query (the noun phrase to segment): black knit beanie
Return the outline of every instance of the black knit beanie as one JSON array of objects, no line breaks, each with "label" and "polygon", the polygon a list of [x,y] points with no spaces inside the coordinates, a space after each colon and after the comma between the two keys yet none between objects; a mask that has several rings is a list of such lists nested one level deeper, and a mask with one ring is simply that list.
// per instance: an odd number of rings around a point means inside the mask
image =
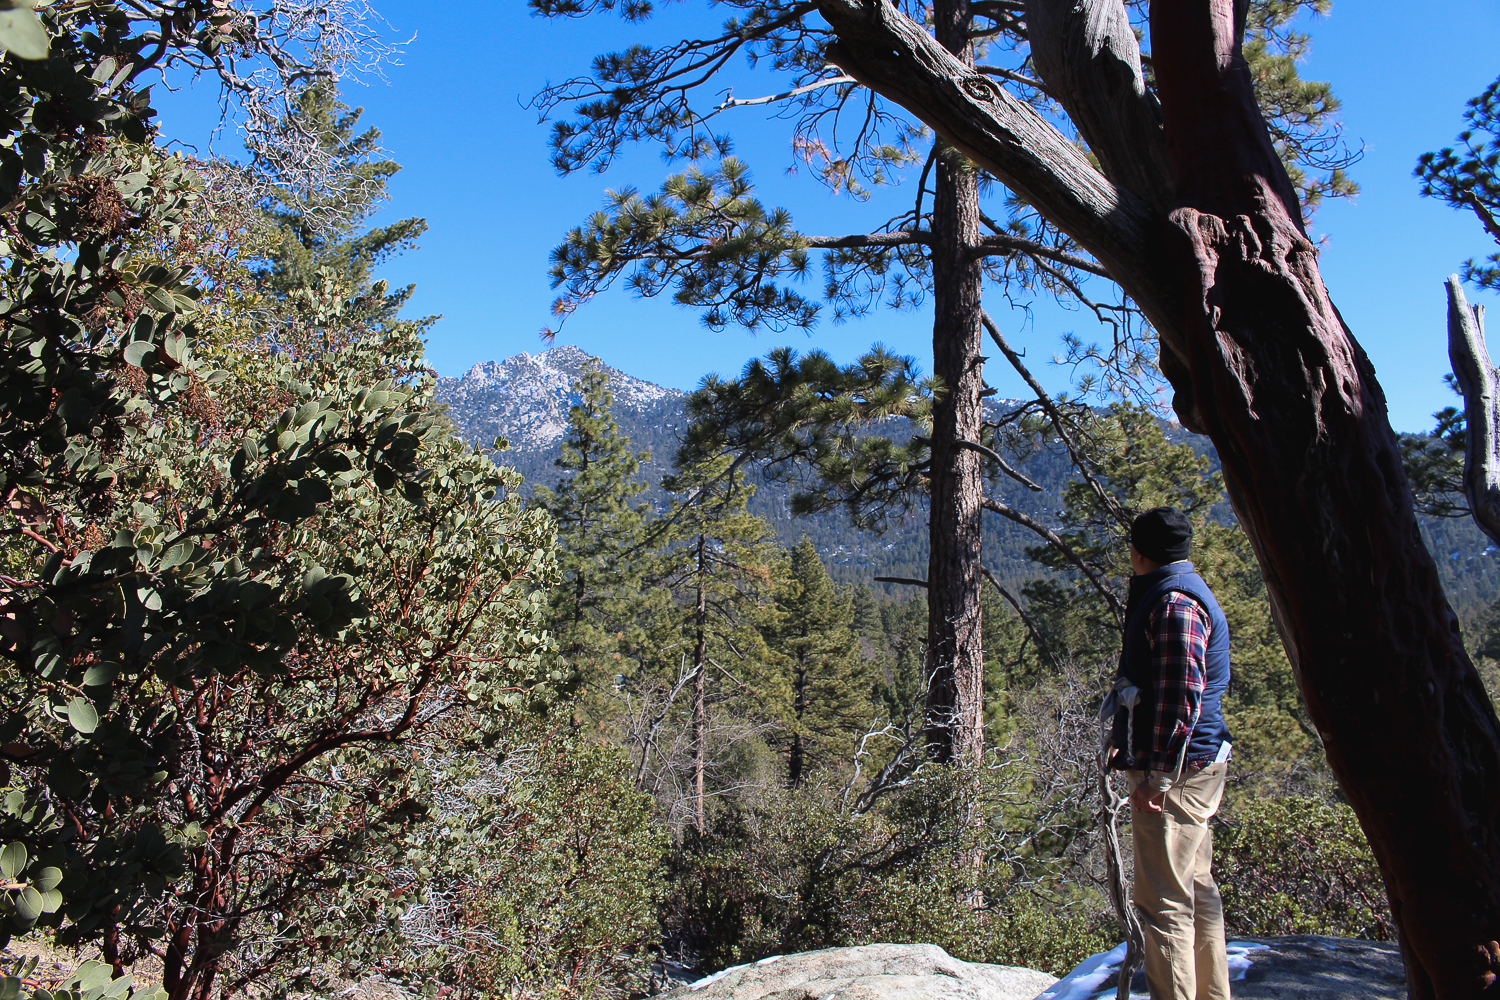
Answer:
[{"label": "black knit beanie", "polygon": [[1162,506],[1153,508],[1137,516],[1132,523],[1129,541],[1140,555],[1153,562],[1164,564],[1187,559],[1190,553],[1190,546],[1193,530],[1185,515],[1173,507]]}]

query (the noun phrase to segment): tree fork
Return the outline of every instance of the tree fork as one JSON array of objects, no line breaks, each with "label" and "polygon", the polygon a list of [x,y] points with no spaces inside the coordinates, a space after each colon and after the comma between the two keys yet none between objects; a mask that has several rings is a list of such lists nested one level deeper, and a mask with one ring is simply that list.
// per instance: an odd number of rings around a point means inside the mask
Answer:
[{"label": "tree fork", "polygon": [[1241,51],[1234,0],[1152,0],[1150,14],[1154,59],[1176,199],[1169,226],[1187,300],[1183,326],[1197,408],[1220,455],[1233,504],[1259,559],[1279,628],[1332,768],[1361,821],[1386,881],[1413,999],[1466,997],[1500,989],[1500,772],[1500,724],[1461,642],[1457,620],[1444,598],[1434,562],[1420,539],[1410,491],[1374,369],[1329,299],[1303,226],[1295,192],[1269,139]]},{"label": "tree fork", "polygon": [[[1195,412],[1180,324],[1184,292],[1175,269],[1164,265],[1161,211],[1149,198],[1100,173],[1081,150],[1030,107],[950,53],[888,0],[817,0],[818,11],[835,30],[839,40],[827,49],[827,58],[874,91],[909,110],[1083,246],[1136,301],[1159,334],[1161,370],[1175,390],[1173,406],[1185,426],[1201,434],[1203,426]],[[1120,0],[1077,0],[1091,6],[1120,6]],[[1100,98],[1102,89],[1075,87],[1076,92]],[[1113,37],[1104,32],[1093,40],[1101,46]],[[1062,27],[1078,27],[1077,18],[1064,18]],[[1130,83],[1129,74],[1116,73],[1117,82]],[[1115,162],[1133,162],[1117,154]]]},{"label": "tree fork", "polygon": [[[934,405],[930,473],[927,673],[929,680],[926,740],[936,761],[977,765],[983,752],[983,658],[981,616],[982,580],[982,457],[959,443],[980,439],[983,385],[981,348],[982,270],[974,251],[981,240],[977,175],[961,152],[944,144],[936,157],[931,250],[934,308],[934,373],[943,387]],[[938,42],[968,65],[974,56],[968,33],[970,18],[968,0],[937,0],[933,10]]]}]

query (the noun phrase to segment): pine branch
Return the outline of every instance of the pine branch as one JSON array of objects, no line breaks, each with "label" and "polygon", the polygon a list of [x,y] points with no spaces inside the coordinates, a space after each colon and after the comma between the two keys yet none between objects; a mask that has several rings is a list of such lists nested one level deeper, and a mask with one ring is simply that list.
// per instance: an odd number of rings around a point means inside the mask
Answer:
[{"label": "pine branch", "polygon": [[994,586],[1004,600],[1012,606],[1027,629],[1038,648],[1057,669],[1061,669],[1061,665],[1042,636],[1036,624],[1010,592],[1000,584],[998,580],[988,568],[981,567],[981,571],[986,579]]},{"label": "pine branch", "polygon": [[1067,542],[1053,531],[1030,516],[990,496],[985,496],[982,501],[982,507],[986,510],[996,513],[1032,531],[1042,538],[1082,572],[1096,590],[1106,601],[1120,626],[1124,626],[1124,610],[1112,589],[1107,586],[1097,572],[1085,562]]},{"label": "pine branch", "polygon": [[1083,477],[1102,506],[1122,525],[1129,524],[1129,514],[1094,475],[1090,463],[1065,423],[1060,409],[1031,373],[1020,356],[1007,341],[987,311],[981,311],[981,320],[986,330],[1012,366],[1032,390],[1069,454],[1073,466]]},{"label": "pine branch", "polygon": [[874,582],[889,583],[916,586],[925,589],[929,587],[928,581],[911,578],[883,576],[877,576],[872,578]]},{"label": "pine branch", "polygon": [[993,450],[981,444],[963,439],[959,439],[954,442],[956,446],[969,449],[987,457],[996,462],[1005,473],[1018,482],[1035,492],[1042,492],[1043,488],[1015,469],[999,454]]},{"label": "pine branch", "polygon": [[1101,277],[1109,278],[1108,272],[1098,263],[1037,242],[1009,235],[998,222],[981,212],[980,218],[983,224],[992,231],[993,235],[982,237],[980,243],[984,254],[994,250],[1006,252],[1020,252],[1036,258],[1048,260]]},{"label": "pine branch", "polygon": [[1030,87],[1047,96],[1051,96],[1044,83],[1020,73],[997,66],[985,65],[978,65],[974,68],[979,72],[988,75],[997,76],[1012,82]]}]

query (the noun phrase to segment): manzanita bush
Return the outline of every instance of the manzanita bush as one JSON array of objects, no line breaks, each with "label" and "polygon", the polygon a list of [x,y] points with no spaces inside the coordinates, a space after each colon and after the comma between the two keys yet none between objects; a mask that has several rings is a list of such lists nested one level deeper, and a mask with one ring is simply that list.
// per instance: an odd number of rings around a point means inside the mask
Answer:
[{"label": "manzanita bush", "polygon": [[[123,969],[147,952],[162,960],[164,992],[174,1000],[236,990],[296,957],[329,952],[350,938],[379,943],[418,886],[393,876],[427,812],[419,790],[426,777],[402,748],[442,720],[461,713],[475,728],[542,705],[569,678],[547,672],[539,590],[553,575],[549,519],[519,502],[517,477],[461,445],[435,407],[417,328],[397,323],[346,329],[337,349],[299,351],[198,325],[192,260],[162,264],[157,249],[183,227],[203,185],[192,165],[155,148],[146,93],[135,82],[171,46],[214,56],[225,39],[255,56],[241,4],[183,4],[173,20],[141,21],[135,5],[75,1],[40,9],[45,52],[5,33],[35,15],[10,9],[0,33],[0,191],[0,687],[0,934],[50,926],[59,943],[98,943],[107,963],[65,988],[81,996],[117,996],[131,988]],[[298,314],[313,327],[348,327],[358,289],[335,289]]]}]

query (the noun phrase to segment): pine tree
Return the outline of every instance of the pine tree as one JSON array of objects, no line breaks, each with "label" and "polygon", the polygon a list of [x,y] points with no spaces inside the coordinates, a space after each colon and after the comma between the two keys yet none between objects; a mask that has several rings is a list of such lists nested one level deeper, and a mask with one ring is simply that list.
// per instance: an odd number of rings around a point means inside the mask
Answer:
[{"label": "pine tree", "polygon": [[790,575],[777,590],[776,604],[780,614],[766,636],[770,648],[780,656],[790,700],[785,713],[787,766],[786,781],[789,788],[800,788],[815,771],[847,756],[857,735],[870,720],[872,675],[869,665],[860,657],[853,633],[854,603],[850,596],[837,594],[813,543],[805,537],[791,552]]},{"label": "pine tree", "polygon": [[[359,324],[386,329],[408,323],[417,334],[437,320],[435,316],[403,321],[397,317],[415,290],[414,284],[394,289],[373,277],[376,266],[413,247],[428,227],[424,219],[411,217],[367,229],[362,228],[389,198],[388,182],[401,168],[397,162],[381,156],[380,131],[373,127],[358,131],[363,109],[345,105],[334,82],[317,81],[299,91],[279,126],[284,133],[305,137],[307,159],[325,165],[315,183],[300,165],[282,171],[277,160],[257,156],[245,176],[249,192],[280,235],[259,274],[262,291],[295,307],[292,320],[267,333],[278,345],[296,350],[331,349],[342,344],[346,330]],[[337,303],[335,325],[311,323],[312,317],[329,313],[329,303]]]},{"label": "pine tree", "polygon": [[[984,414],[986,330],[1012,366],[1042,392],[981,306],[986,285],[1013,295],[1054,295],[1084,304],[1110,329],[1109,346],[1089,347],[1070,339],[1072,361],[1097,360],[1109,388],[1134,393],[1154,351],[1134,303],[1091,300],[1092,276],[1109,275],[1022,198],[999,201],[1007,176],[980,169],[943,129],[915,128],[864,88],[871,81],[857,72],[831,58],[823,28],[806,26],[813,8],[773,2],[715,37],[600,56],[591,75],[574,77],[538,95],[542,108],[575,112],[553,128],[553,162],[560,172],[606,168],[629,142],[661,142],[670,157],[720,161],[670,176],[655,195],[621,190],[552,252],[557,314],[566,316],[621,279],[639,296],[672,292],[676,303],[701,309],[705,325],[812,329],[822,304],[796,287],[820,256],[825,301],[838,319],[864,315],[883,303],[905,310],[932,296],[932,377],[942,389],[892,409],[887,384],[872,398],[818,357],[810,380],[755,382],[707,384],[697,398],[713,404],[693,417],[727,431],[717,445],[771,460],[773,467],[823,479],[814,495],[823,510],[845,501],[856,515],[887,504],[923,507],[929,530],[925,591],[928,602],[929,751],[936,760],[978,763],[982,748],[984,513],[1014,518],[995,436]],[[776,103],[798,123],[791,145],[829,188],[857,196],[903,172],[919,173],[913,206],[861,233],[818,235],[797,230],[792,212],[759,201],[746,163],[728,154],[732,142],[708,122],[740,102],[707,86],[740,50],[783,74],[779,94],[749,103]],[[1330,0],[1251,0],[1245,4],[1253,81],[1280,156],[1297,171],[1295,195],[1309,207],[1326,194],[1351,195],[1330,88],[1301,80],[1296,67],[1309,42],[1292,21],[1305,6],[1324,11]],[[1000,80],[1038,106],[1062,102],[1068,86],[1034,78],[1060,60],[1030,5],[929,0],[911,10],[949,65],[962,66],[967,88],[986,94]],[[1125,127],[1160,128],[1150,110],[1135,116],[1136,98],[1147,96],[1136,37],[1124,8],[1097,19],[1123,35],[1107,40],[1113,84],[1132,88]],[[1148,175],[1147,196],[1169,198],[1163,150],[1148,148],[1114,162],[1108,147],[1089,149],[1132,180]],[[612,1],[530,0],[537,13],[554,17],[617,9]],[[896,412],[924,424],[905,442],[885,438]],[[850,143],[835,125],[857,106],[864,124]],[[630,19],[650,17],[648,6],[625,4]],[[787,362],[784,348],[769,359],[773,368]],[[715,90],[712,110],[700,100]],[[1075,123],[1090,139],[1087,119]],[[842,47],[854,34],[838,31]]]},{"label": "pine tree", "polygon": [[271,189],[263,207],[282,229],[282,246],[267,276],[271,285],[284,293],[311,283],[318,268],[336,267],[352,288],[369,285],[374,267],[411,246],[428,228],[424,219],[408,218],[361,232],[362,227],[389,198],[388,182],[401,168],[397,162],[381,156],[379,128],[358,129],[363,110],[345,105],[335,84],[319,81],[300,91],[286,118],[285,127],[311,136],[319,155],[332,164],[326,182],[317,187],[291,182],[269,165],[262,165]]},{"label": "pine tree", "polygon": [[607,375],[597,366],[583,371],[573,388],[580,400],[569,411],[568,430],[556,465],[566,473],[554,489],[537,486],[534,502],[549,512],[557,527],[562,584],[551,593],[549,619],[561,656],[585,687],[595,689],[613,666],[618,649],[615,637],[625,626],[630,600],[639,589],[646,505],[630,503],[647,488],[646,481],[636,478],[641,462],[649,460],[649,453],[634,453],[610,411],[612,401]]},{"label": "pine tree", "polygon": [[874,590],[866,583],[860,583],[850,588],[850,597],[853,614],[852,626],[856,638],[862,640],[874,637],[883,637],[883,628],[879,601]]},{"label": "pine tree", "polygon": [[706,831],[710,773],[727,741],[712,737],[715,704],[732,699],[747,710],[740,715],[752,720],[759,706],[773,700],[772,656],[759,630],[774,616],[773,581],[783,576],[781,550],[773,544],[774,531],[768,523],[745,510],[754,488],[743,482],[743,473],[726,474],[727,458],[681,469],[663,482],[666,489],[679,497],[650,540],[661,548],[650,578],[672,597],[672,614],[663,616],[659,607],[650,626],[656,636],[655,648],[666,653],[664,667],[685,656],[689,682],[687,789],[690,825],[700,834]]}]

